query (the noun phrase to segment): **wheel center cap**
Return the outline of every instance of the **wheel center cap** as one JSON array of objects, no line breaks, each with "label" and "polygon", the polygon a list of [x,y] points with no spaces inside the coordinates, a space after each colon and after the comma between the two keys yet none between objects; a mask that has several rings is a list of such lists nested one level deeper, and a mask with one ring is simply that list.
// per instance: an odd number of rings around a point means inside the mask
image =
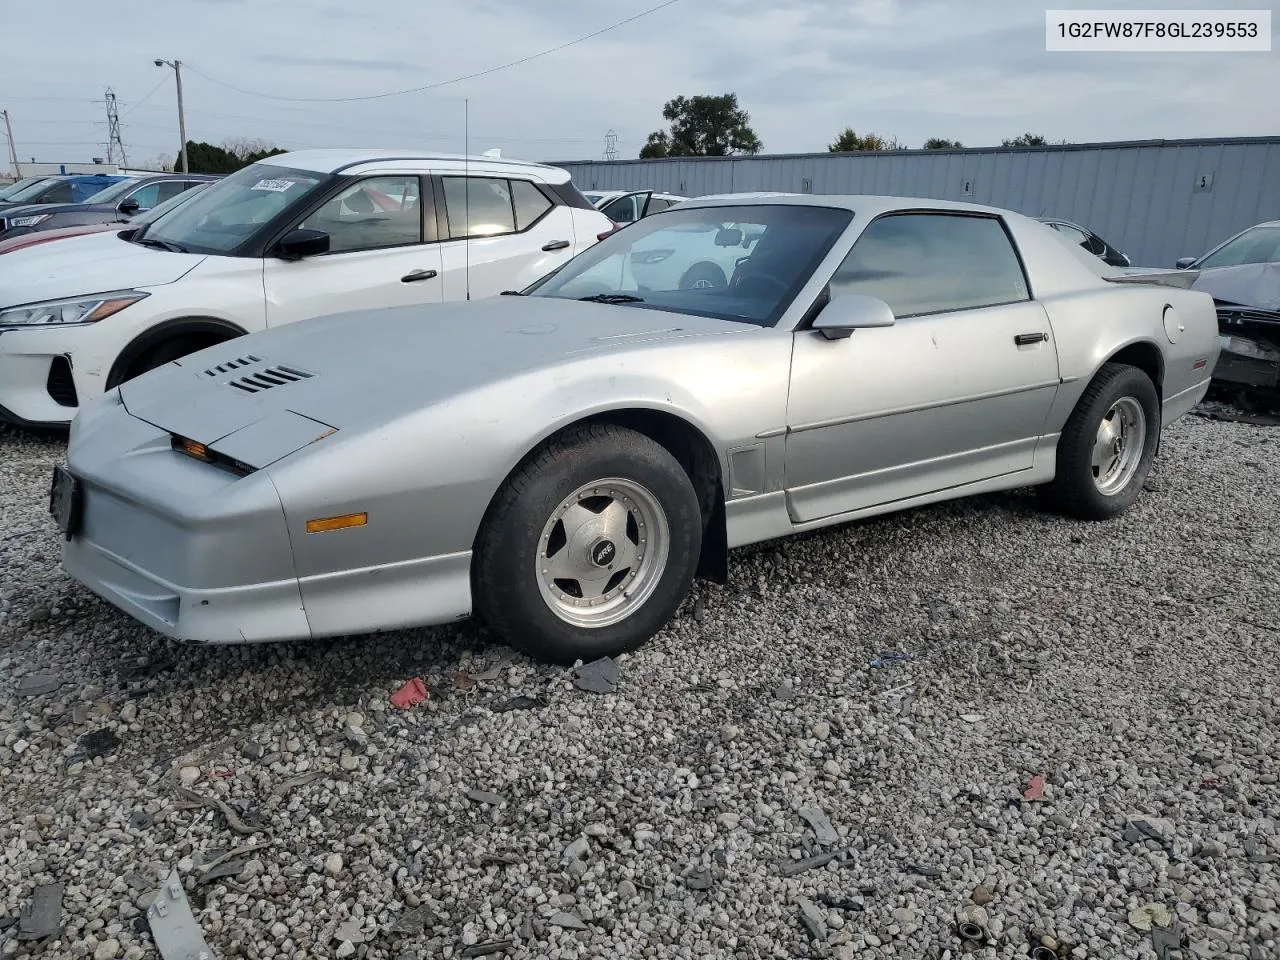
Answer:
[{"label": "wheel center cap", "polygon": [[594,544],[590,551],[590,558],[593,564],[599,567],[607,567],[616,557],[616,546],[611,540],[601,539]]}]

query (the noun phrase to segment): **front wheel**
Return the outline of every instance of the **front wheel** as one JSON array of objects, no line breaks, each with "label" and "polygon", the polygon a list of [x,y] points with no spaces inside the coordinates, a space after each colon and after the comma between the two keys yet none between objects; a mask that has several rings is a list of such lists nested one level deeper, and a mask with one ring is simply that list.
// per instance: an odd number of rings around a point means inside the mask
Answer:
[{"label": "front wheel", "polygon": [[1161,421],[1159,400],[1154,384],[1144,372],[1128,365],[1107,363],[1086,389],[1059,438],[1055,480],[1042,490],[1052,503],[1064,512],[1081,519],[1109,519],[1126,511],[1137,499],[1149,473],[1158,445]]},{"label": "front wheel", "polygon": [[573,429],[549,441],[503,484],[477,538],[472,579],[477,613],[512,645],[537,658],[563,664],[616,655],[639,647],[665,625],[690,590],[701,547],[702,520],[697,497],[688,475],[670,452],[649,437],[615,425],[595,425]]}]

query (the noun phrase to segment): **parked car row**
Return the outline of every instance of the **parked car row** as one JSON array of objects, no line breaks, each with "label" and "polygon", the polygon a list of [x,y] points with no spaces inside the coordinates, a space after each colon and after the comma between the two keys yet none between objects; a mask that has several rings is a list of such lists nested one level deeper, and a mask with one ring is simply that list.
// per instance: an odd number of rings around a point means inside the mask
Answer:
[{"label": "parked car row", "polygon": [[0,211],[0,241],[27,234],[66,227],[112,222],[148,211],[157,205],[197,185],[213,181],[216,177],[197,175],[178,176],[162,174],[153,176],[118,178],[114,183],[77,201],[57,202],[46,194],[44,199],[29,203],[16,203]]},{"label": "parked car row", "polygon": [[102,174],[86,175],[60,175],[44,177],[34,177],[20,180],[6,188],[0,196],[0,215],[15,207],[39,204],[62,204],[86,202],[90,197],[127,178],[122,176]]},{"label": "parked car row", "polygon": [[[59,226],[42,223],[38,229],[27,231],[15,231],[0,238],[0,255],[30,246],[81,235],[122,229],[123,224],[142,225],[158,218],[199,193],[208,184],[197,183],[189,188],[143,212],[132,214],[119,213],[113,219],[83,218],[91,221],[70,226]],[[103,217],[109,216],[104,210]]]},{"label": "parked car row", "polygon": [[[67,426],[83,403],[153,368],[226,340],[307,317],[348,309],[405,306],[485,297],[531,284],[595,242],[614,225],[578,192],[565,171],[537,164],[488,158],[469,161],[429,154],[385,155],[336,151],[306,151],[272,157],[211,183],[153,220],[20,248],[0,258],[0,418],[24,426]],[[171,178],[123,187],[104,219],[119,215],[120,204],[159,184],[188,182]]]},{"label": "parked car row", "polygon": [[245,642],[364,633],[481,617],[511,644],[562,664],[632,650],[667,623],[698,576],[725,582],[731,548],[939,500],[1031,484],[1068,515],[1102,520],[1123,513],[1140,495],[1164,426],[1188,412],[1205,393],[1218,355],[1214,303],[1180,272],[1138,274],[1105,264],[1055,228],[1009,211],[975,205],[878,197],[739,195],[685,199],[655,211],[651,193],[621,230],[556,168],[499,159],[309,151],[275,156],[214,183],[150,221],[25,247],[0,259],[0,402],[11,419],[71,425],[66,467],[55,470],[49,506],[64,537],[63,565],[74,578],[154,630],[188,642]]}]

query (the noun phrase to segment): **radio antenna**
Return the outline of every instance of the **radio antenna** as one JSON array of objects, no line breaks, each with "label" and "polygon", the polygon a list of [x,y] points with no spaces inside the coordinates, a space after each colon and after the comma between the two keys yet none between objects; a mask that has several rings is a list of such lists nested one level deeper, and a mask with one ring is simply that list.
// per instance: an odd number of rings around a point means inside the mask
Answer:
[{"label": "radio antenna", "polygon": [[465,278],[466,300],[470,301],[470,282],[469,278],[470,258],[470,241],[471,237],[469,213],[470,186],[469,171],[469,98],[464,98],[464,218],[465,238],[464,242],[465,258]]}]

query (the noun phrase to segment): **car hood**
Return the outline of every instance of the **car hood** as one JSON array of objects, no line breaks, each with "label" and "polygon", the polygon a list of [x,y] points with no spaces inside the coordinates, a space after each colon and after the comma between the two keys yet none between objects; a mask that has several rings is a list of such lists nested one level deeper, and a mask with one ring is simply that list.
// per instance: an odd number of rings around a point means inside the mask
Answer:
[{"label": "car hood", "polygon": [[1192,288],[1209,294],[1217,300],[1274,311],[1280,310],[1280,263],[1272,262],[1213,268],[1200,270]]},{"label": "car hood", "polygon": [[365,311],[296,322],[206,349],[121,385],[121,398],[129,413],[162,429],[199,442],[251,466],[262,467],[336,430],[373,429],[420,409],[450,403],[486,386],[545,371],[588,357],[614,357],[621,366],[626,352],[681,338],[736,336],[759,329],[752,325],[624,306],[530,297],[497,297],[477,301]]},{"label": "car hood", "polygon": [[13,207],[1,211],[6,218],[39,214],[86,213],[115,215],[119,213],[113,204],[75,204],[71,203],[59,204],[47,204],[26,204]]},{"label": "car hood", "polygon": [[204,255],[173,253],[124,241],[114,232],[106,231],[66,238],[62,242],[24,247],[8,254],[0,271],[0,307],[128,289],[158,286],[176,281],[205,259]]},{"label": "car hood", "polygon": [[126,224],[113,222],[92,224],[84,224],[26,233],[11,237],[0,237],[0,254],[7,253],[30,246],[67,238],[112,230],[118,231],[126,228]]}]

